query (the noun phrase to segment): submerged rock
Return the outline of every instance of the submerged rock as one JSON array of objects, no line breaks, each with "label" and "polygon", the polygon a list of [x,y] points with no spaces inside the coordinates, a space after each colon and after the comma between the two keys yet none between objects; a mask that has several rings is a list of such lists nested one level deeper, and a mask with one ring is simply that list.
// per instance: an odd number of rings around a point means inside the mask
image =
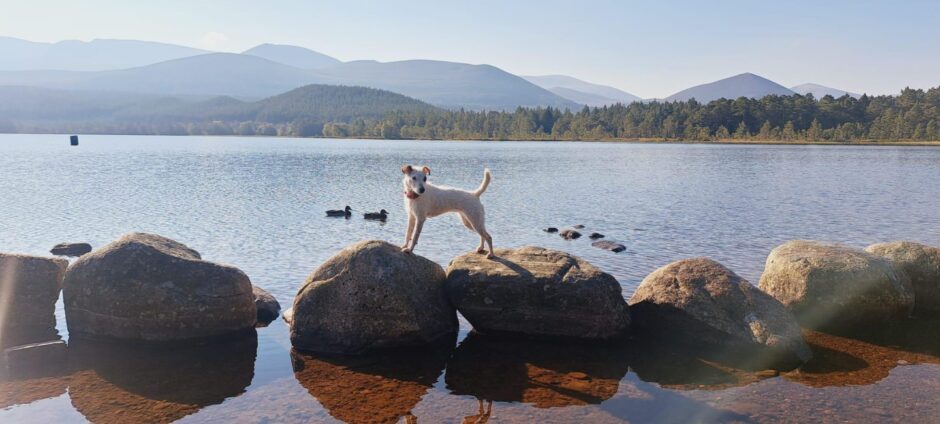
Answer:
[{"label": "submerged rock", "polygon": [[907,241],[896,241],[887,243],[881,243],[868,246],[865,250],[870,253],[889,259],[893,262],[910,278],[914,294],[914,315],[940,315],[940,248]]},{"label": "submerged rock", "polygon": [[49,252],[55,255],[62,256],[79,257],[92,251],[92,246],[87,243],[59,243],[52,248]]},{"label": "submerged rock", "polygon": [[162,341],[209,337],[253,328],[258,317],[249,277],[237,268],[201,260],[199,253],[175,241],[161,236],[141,233],[131,233],[79,259],[69,269],[64,280],[64,297],[68,328],[71,333],[127,339]]},{"label": "submerged rock", "polygon": [[803,326],[816,329],[837,329],[863,326],[869,323],[885,321],[909,316],[913,308],[914,300],[910,279],[889,260],[861,250],[838,244],[815,241],[796,240],[788,242],[772,250],[767,259],[764,272],[760,280],[759,287],[792,310]]},{"label": "submerged rock", "polygon": [[570,230],[565,230],[560,232],[559,235],[567,240],[572,240],[577,239],[581,237],[581,233],[577,231],[568,229]]},{"label": "submerged rock", "polygon": [[582,229],[586,227],[582,224],[575,224],[577,225],[573,225],[572,228],[577,229]]},{"label": "submerged rock", "polygon": [[257,311],[257,321],[259,325],[265,326],[277,318],[280,312],[280,305],[274,296],[259,287],[253,285],[252,288],[255,304]]},{"label": "submerged rock", "polygon": [[402,252],[400,248],[384,241],[362,241],[344,249],[328,260],[309,276],[295,298],[291,326],[291,341],[295,348],[312,352],[346,354],[358,354],[372,350],[426,344],[456,333],[458,326],[455,310],[448,302],[443,290],[444,271],[438,264],[423,257]]},{"label": "submerged rock", "polygon": [[524,247],[516,249],[496,249],[496,259],[489,260],[478,254],[465,254],[454,259],[448,266],[446,288],[448,298],[478,332],[487,333],[521,335],[539,338],[564,338],[588,340],[608,340],[620,338],[628,329],[630,321],[629,312],[616,279],[583,260],[563,252],[537,247]]},{"label": "submerged rock", "polygon": [[48,334],[53,332],[56,325],[55,308],[68,262],[64,259],[56,259],[25,255],[0,253],[0,347],[37,341],[30,333]]},{"label": "submerged rock", "polygon": [[600,239],[605,237],[606,236],[600,233],[594,232],[589,235],[589,237],[590,239],[595,240]]},{"label": "submerged rock", "polygon": [[558,232],[558,228],[554,227],[547,227],[547,228],[542,231],[544,231],[548,233],[556,233]]},{"label": "submerged rock", "polygon": [[592,246],[598,248],[611,251],[617,253],[624,251],[626,248],[624,245],[610,241],[603,240],[601,241],[592,242]]},{"label": "submerged rock", "polygon": [[753,367],[774,366],[793,367],[812,358],[811,351],[804,341],[794,316],[777,300],[756,288],[720,263],[707,258],[694,258],[677,261],[658,269],[645,278],[629,301],[634,331],[640,334],[686,344],[720,350],[733,355],[738,354],[746,361],[754,363]]}]

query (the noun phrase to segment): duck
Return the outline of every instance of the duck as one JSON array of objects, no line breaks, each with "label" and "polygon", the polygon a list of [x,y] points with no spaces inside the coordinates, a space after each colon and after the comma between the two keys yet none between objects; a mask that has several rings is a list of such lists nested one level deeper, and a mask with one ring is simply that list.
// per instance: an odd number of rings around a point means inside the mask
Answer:
[{"label": "duck", "polygon": [[366,220],[371,220],[386,221],[388,213],[385,209],[381,209],[381,211],[377,213],[375,212],[368,212],[363,215]]},{"label": "duck", "polygon": [[351,216],[351,211],[352,211],[351,207],[347,205],[343,210],[327,210],[326,215],[330,217],[347,217],[347,218]]}]

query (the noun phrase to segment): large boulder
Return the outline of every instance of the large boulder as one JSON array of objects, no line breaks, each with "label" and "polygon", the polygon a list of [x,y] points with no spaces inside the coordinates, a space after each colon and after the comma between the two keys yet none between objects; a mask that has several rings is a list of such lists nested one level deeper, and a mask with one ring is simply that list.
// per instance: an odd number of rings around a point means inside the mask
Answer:
[{"label": "large boulder", "polygon": [[911,280],[914,293],[914,315],[940,315],[940,248],[907,241],[896,241],[887,243],[881,243],[868,246],[865,250],[870,253],[887,258],[896,264]]},{"label": "large boulder", "polygon": [[279,316],[281,306],[274,296],[257,286],[253,286],[253,294],[257,312],[257,320],[259,326],[266,326]]},{"label": "large boulder", "polygon": [[250,279],[239,269],[202,260],[199,253],[173,240],[153,234],[130,233],[111,243],[80,258],[68,268],[64,283],[65,310],[69,331],[76,334],[116,338],[158,341],[180,340],[215,336],[253,328],[256,321],[256,309]]},{"label": "large boulder", "polygon": [[400,248],[385,242],[372,240],[360,242],[344,249],[323,264],[309,276],[297,294],[293,305],[290,331],[293,347],[312,352],[343,354],[358,354],[373,350],[427,344],[456,333],[458,326],[455,309],[448,302],[443,290],[444,272],[439,265],[423,257],[402,252]]},{"label": "large boulder", "polygon": [[817,329],[832,330],[860,328],[868,324],[888,321],[909,316],[915,303],[910,279],[889,260],[864,251],[839,244],[804,240],[797,240],[788,242],[772,250],[766,261],[765,268],[760,280],[759,287],[792,310],[803,326]]},{"label": "large boulder", "polygon": [[519,335],[537,338],[562,338],[601,341],[621,338],[627,332],[630,322],[629,311],[616,279],[583,260],[563,252],[537,247],[524,247],[516,249],[497,249],[495,260],[473,253],[454,258],[447,270],[446,292],[450,300],[478,332],[492,334]]},{"label": "large boulder", "polygon": [[[17,344],[36,342],[47,338],[54,330],[56,325],[55,308],[68,262],[64,259],[56,259],[25,255],[0,253],[0,346],[11,346]],[[32,337],[40,333],[42,337]]]},{"label": "large boulder", "polygon": [[720,263],[707,258],[693,258],[674,262],[656,270],[644,279],[629,301],[634,332],[681,343],[700,346],[743,358],[757,367],[794,366],[811,359],[812,353],[802,337],[800,328],[793,315],[777,300],[761,291]]}]

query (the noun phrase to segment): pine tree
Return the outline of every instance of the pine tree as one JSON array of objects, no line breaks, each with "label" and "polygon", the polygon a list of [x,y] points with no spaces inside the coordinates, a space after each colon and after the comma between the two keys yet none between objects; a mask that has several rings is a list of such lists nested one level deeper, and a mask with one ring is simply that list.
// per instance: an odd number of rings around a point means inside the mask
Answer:
[{"label": "pine tree", "polygon": [[731,136],[728,129],[723,125],[718,128],[718,129],[715,134],[716,139],[721,140],[726,140],[731,138]]},{"label": "pine tree", "polygon": [[734,133],[734,138],[738,140],[744,140],[750,138],[750,134],[746,124],[743,120],[737,127]]},{"label": "pine tree", "polygon": [[771,125],[769,120],[764,122],[759,131],[757,138],[761,140],[770,140],[772,136],[771,131]]},{"label": "pine tree", "polygon": [[782,132],[782,136],[783,140],[788,141],[796,140],[797,136],[794,125],[792,121],[787,121],[784,127]]}]

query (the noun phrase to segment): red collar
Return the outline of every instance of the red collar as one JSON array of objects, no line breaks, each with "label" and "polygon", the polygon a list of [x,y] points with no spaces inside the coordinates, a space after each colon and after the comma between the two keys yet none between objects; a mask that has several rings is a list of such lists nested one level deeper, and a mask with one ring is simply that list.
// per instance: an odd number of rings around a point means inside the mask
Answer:
[{"label": "red collar", "polygon": [[418,198],[420,196],[412,190],[406,190],[404,194],[406,198],[412,199],[413,200]]}]

